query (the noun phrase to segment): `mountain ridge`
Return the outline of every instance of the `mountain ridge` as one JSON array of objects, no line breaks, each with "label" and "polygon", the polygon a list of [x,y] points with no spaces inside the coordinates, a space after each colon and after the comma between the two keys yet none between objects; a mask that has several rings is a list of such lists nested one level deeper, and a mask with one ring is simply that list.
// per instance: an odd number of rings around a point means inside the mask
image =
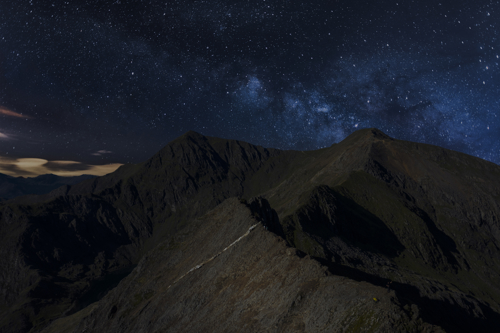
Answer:
[{"label": "mountain ridge", "polygon": [[[345,328],[365,323],[370,327],[392,331],[406,327],[429,332],[441,332],[440,328],[424,322],[419,316],[417,305],[408,306],[409,312],[401,317],[397,315],[402,307],[393,293],[367,283],[362,283],[353,288],[349,279],[331,274],[317,261],[286,246],[283,239],[266,231],[262,224],[268,224],[267,219],[256,216],[248,206],[266,211],[263,199],[249,200],[249,206],[234,198],[227,200],[197,222],[204,226],[190,231],[189,236],[162,243],[142,260],[132,274],[124,280],[122,284],[86,314],[83,320],[78,320],[78,312],[69,320],[80,323],[73,329],[93,331],[102,330],[118,332],[127,331],[155,331],[168,327],[170,331],[229,331],[256,332],[270,331],[291,332],[304,331],[315,332],[319,329],[333,331],[341,321]],[[360,322],[349,316],[349,311],[361,311],[371,310],[371,315]],[[67,328],[64,322],[56,322],[44,332],[63,331]],[[241,241],[229,251],[219,252],[236,238]],[[133,293],[133,302],[128,302],[119,295]],[[219,251],[218,256],[201,267],[199,264]],[[161,277],[165,271],[172,271],[170,281]],[[196,308],[195,312],[187,311],[180,303]],[[301,315],[302,310],[312,308],[307,314]],[[328,303],[330,298],[336,299],[336,304]],[[148,270],[148,277],[141,275]],[[234,311],[243,315],[233,316]],[[235,271],[229,268],[238,267]]]},{"label": "mountain ridge", "polygon": [[[300,257],[301,253],[308,256],[331,274],[346,277],[354,287],[363,281],[379,288],[391,281],[398,291],[393,303],[384,303],[387,311],[408,315],[405,305],[417,307],[422,321],[411,325],[436,330],[456,331],[479,328],[490,332],[499,323],[500,303],[500,272],[499,179],[500,167],[474,157],[435,146],[392,139],[377,129],[363,129],[355,132],[339,143],[317,151],[283,151],[265,148],[238,141],[207,137],[195,132],[188,132],[170,143],[142,164],[123,166],[112,174],[56,190],[46,195],[16,198],[0,205],[0,234],[5,242],[0,248],[5,260],[0,262],[5,273],[0,281],[4,287],[0,332],[9,324],[13,332],[40,331],[51,323],[56,327],[70,314],[76,328],[91,310],[82,299],[100,301],[91,308],[111,306],[108,297],[119,297],[116,290],[102,296],[119,282],[118,272],[136,272],[135,265],[169,241],[194,228],[196,221],[232,197],[239,197],[243,205],[249,202],[250,211],[266,221],[263,232],[274,234]],[[71,248],[80,243],[78,254]],[[210,225],[219,220],[204,219]],[[49,295],[36,293],[43,288]],[[51,291],[60,296],[48,298]],[[29,243],[17,241],[30,238]],[[58,238],[73,240],[65,243]]]}]

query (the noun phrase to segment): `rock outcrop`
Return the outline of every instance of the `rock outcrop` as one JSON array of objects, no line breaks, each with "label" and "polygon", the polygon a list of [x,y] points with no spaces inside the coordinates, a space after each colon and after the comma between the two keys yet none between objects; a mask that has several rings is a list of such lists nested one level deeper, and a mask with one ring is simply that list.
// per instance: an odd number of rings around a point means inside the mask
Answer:
[{"label": "rock outcrop", "polygon": [[[119,286],[90,309],[55,322],[43,332],[154,332],[158,331],[181,332],[330,332],[355,331],[362,327],[374,331],[443,332],[440,328],[427,323],[420,318],[418,305],[401,303],[395,293],[365,282],[359,282],[331,273],[317,261],[287,245],[283,239],[265,229],[266,219],[257,217],[265,208],[256,203],[248,206],[241,203],[236,199],[229,199],[203,217],[191,223],[192,227],[181,236],[165,241],[143,258],[131,274],[121,282]],[[241,235],[247,235],[231,246]]]}]

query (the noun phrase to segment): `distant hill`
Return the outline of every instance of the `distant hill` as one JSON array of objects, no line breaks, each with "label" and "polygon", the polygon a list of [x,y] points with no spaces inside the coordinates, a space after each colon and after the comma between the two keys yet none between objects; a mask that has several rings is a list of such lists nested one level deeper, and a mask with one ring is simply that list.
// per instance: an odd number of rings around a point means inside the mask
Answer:
[{"label": "distant hill", "polygon": [[284,151],[187,132],[141,164],[123,166],[111,174],[53,190],[45,195],[16,197],[0,205],[0,332],[393,332],[497,332],[500,325],[500,165],[436,146],[393,139],[376,129],[362,129],[330,147],[314,151]]},{"label": "distant hill", "polygon": [[63,177],[52,174],[48,174],[30,178],[18,177],[14,177],[3,174],[0,173],[0,198],[9,199],[24,195],[33,194],[35,195],[44,194],[64,185],[73,185],[87,179],[93,178],[96,176],[89,175],[85,175],[70,177]]}]

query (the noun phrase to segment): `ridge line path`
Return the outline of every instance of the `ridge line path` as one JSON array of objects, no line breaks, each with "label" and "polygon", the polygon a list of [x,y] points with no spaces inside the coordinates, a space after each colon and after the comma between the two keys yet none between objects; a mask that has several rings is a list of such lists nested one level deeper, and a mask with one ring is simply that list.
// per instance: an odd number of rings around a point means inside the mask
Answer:
[{"label": "ridge line path", "polygon": [[258,222],[250,227],[249,228],[246,232],[245,234],[244,234],[228,246],[218,253],[212,257],[198,265],[195,266],[176,280],[170,285],[167,288],[167,290],[173,285],[175,284],[190,273],[200,268],[209,262],[213,260],[240,241],[244,238],[249,235],[252,230],[258,226],[262,222]]}]

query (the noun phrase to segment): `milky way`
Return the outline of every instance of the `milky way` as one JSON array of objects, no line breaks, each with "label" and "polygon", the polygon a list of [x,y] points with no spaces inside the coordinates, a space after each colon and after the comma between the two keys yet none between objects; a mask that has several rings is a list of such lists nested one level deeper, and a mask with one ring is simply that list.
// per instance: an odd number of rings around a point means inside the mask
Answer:
[{"label": "milky way", "polygon": [[500,163],[500,94],[499,41],[500,3],[496,1],[386,1],[372,2],[350,1],[139,1],[32,1],[0,2],[0,156],[54,160],[69,160],[95,164],[137,162],[145,160],[171,140],[189,130],[212,136],[243,140],[268,147],[288,149],[316,149],[338,142],[357,129],[375,126],[395,138],[434,144]]}]

